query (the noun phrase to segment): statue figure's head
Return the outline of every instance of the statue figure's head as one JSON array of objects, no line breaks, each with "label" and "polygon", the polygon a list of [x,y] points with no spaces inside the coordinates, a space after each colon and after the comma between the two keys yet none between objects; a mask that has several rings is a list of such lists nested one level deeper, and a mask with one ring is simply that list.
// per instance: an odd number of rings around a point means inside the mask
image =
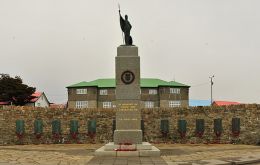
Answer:
[{"label": "statue figure's head", "polygon": [[126,14],[125,16],[125,20],[128,20],[128,16]]}]

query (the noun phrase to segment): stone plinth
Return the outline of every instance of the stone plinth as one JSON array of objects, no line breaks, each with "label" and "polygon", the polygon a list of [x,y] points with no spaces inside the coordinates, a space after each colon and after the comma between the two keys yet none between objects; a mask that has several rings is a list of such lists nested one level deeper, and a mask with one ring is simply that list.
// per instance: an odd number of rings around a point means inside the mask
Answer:
[{"label": "stone plinth", "polygon": [[140,124],[141,116],[140,111],[119,111],[117,112],[116,113],[116,129],[119,130],[132,130],[130,129],[136,130],[140,130],[141,128],[141,122]]},{"label": "stone plinth", "polygon": [[140,58],[138,55],[138,48],[135,46],[120,46],[117,48],[116,67],[116,99],[117,105],[116,120],[116,129],[114,133],[114,143],[117,144],[123,143],[140,144],[142,143],[141,119],[140,108]]},{"label": "stone plinth", "polygon": [[126,143],[137,144],[141,144],[142,142],[142,132],[141,130],[127,129],[125,130],[115,130],[114,133],[114,142],[115,144]]},{"label": "stone plinth", "polygon": [[126,56],[138,56],[138,48],[135,46],[134,45],[130,46],[128,46],[122,45],[118,47],[117,50],[117,56],[121,56],[120,57],[124,56],[128,57]]},{"label": "stone plinth", "polygon": [[160,150],[149,143],[148,142],[144,142],[140,144],[124,145],[126,144],[119,145],[112,142],[109,143],[95,151],[95,156],[142,156],[160,156]]},{"label": "stone plinth", "polygon": [[114,143],[117,144],[123,143],[140,144],[142,143],[142,135],[140,119],[141,121],[141,115],[139,110],[118,110],[120,111],[116,112],[116,129],[114,132]]}]

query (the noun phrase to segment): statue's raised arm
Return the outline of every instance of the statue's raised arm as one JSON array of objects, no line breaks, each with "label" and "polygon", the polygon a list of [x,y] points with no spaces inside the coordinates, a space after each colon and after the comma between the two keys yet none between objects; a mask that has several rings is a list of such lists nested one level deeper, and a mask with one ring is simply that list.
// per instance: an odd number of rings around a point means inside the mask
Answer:
[{"label": "statue's raised arm", "polygon": [[124,17],[122,17],[119,9],[120,23],[121,30],[123,31],[124,34],[125,44],[126,45],[132,45],[133,41],[132,42],[132,37],[130,35],[130,31],[132,27],[129,21],[128,22],[128,17],[129,16],[125,15],[125,19],[122,18]]}]

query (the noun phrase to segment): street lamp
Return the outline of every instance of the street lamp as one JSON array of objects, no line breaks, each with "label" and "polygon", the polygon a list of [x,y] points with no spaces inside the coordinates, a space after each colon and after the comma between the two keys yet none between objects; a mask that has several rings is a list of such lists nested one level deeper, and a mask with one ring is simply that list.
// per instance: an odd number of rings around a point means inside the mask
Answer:
[{"label": "street lamp", "polygon": [[214,75],[209,77],[211,82],[211,106],[213,102],[212,95],[212,91],[213,81]]}]

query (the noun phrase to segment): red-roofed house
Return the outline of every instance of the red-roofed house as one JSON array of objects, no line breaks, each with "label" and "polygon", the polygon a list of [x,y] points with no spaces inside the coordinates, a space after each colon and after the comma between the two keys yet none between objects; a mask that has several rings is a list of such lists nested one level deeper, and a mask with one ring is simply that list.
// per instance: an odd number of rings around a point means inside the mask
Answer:
[{"label": "red-roofed house", "polygon": [[212,105],[219,106],[223,106],[234,105],[238,105],[242,103],[237,102],[223,101],[214,101]]},{"label": "red-roofed house", "polygon": [[31,102],[25,105],[27,106],[42,107],[49,107],[50,105],[50,103],[47,98],[44,92],[36,92],[31,95],[35,97],[36,98],[34,98],[30,101]]}]

